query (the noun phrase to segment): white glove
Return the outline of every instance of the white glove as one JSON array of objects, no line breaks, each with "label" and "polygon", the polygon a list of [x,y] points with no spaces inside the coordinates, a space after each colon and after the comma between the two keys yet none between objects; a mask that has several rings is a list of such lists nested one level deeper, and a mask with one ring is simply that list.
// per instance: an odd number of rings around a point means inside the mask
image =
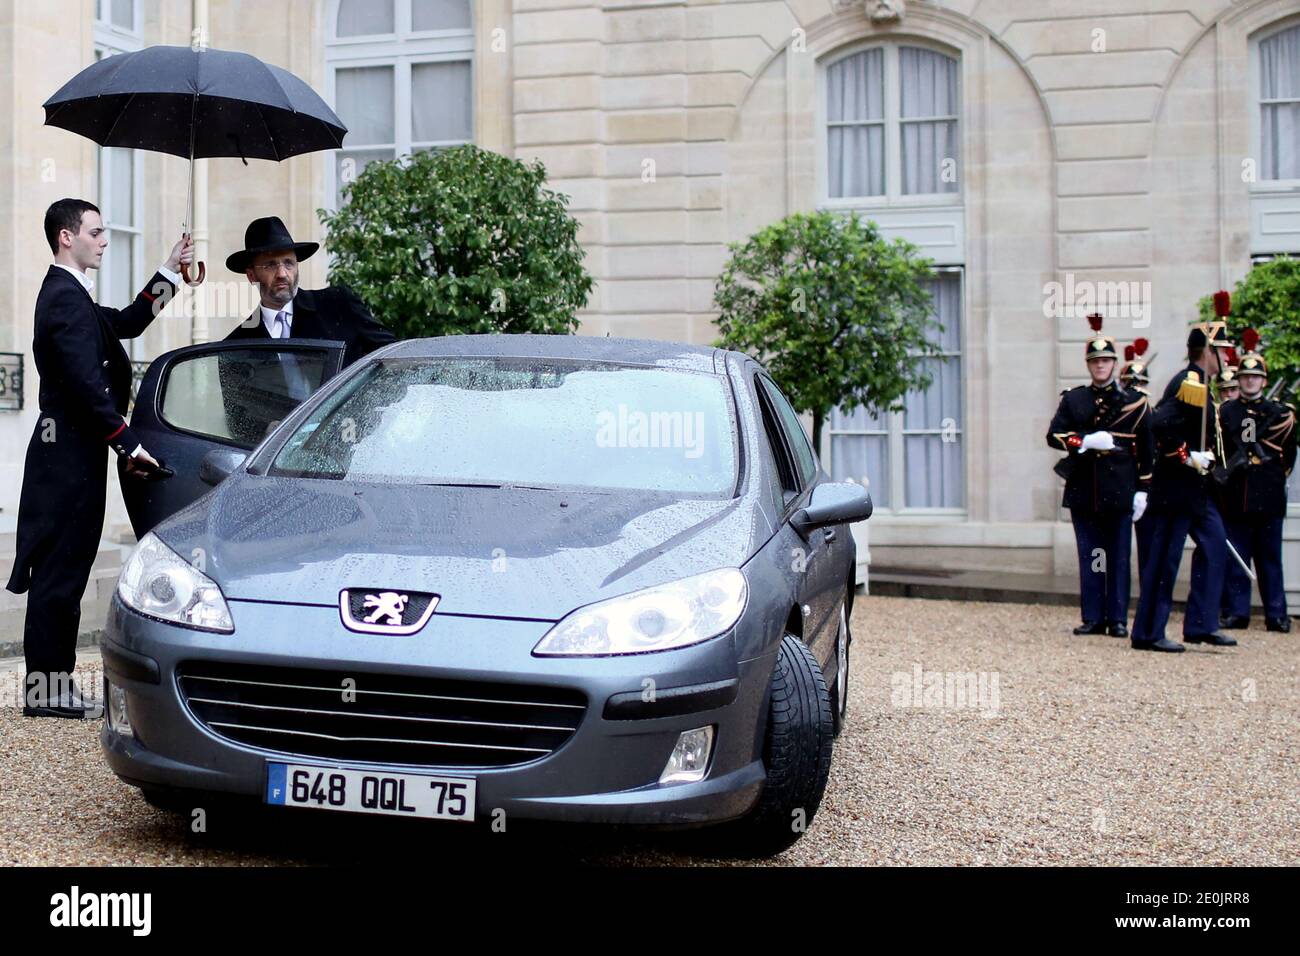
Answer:
[{"label": "white glove", "polygon": [[1142,517],[1147,507],[1148,493],[1144,491],[1137,491],[1134,496],[1133,505],[1133,522],[1139,521]]},{"label": "white glove", "polygon": [[1082,440],[1081,451],[1095,450],[1102,451],[1109,451],[1115,448],[1114,436],[1109,431],[1099,431],[1085,435]]},{"label": "white glove", "polygon": [[1201,472],[1207,472],[1211,467],[1215,458],[1214,453],[1210,451],[1191,451],[1189,454],[1189,465]]}]

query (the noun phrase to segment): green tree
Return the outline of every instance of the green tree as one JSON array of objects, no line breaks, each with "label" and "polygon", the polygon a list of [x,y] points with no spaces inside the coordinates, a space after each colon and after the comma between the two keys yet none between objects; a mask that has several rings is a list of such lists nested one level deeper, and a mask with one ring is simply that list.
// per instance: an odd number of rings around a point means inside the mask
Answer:
[{"label": "green tree", "polygon": [[349,285],[370,307],[375,316],[401,338],[464,333],[522,332],[571,334],[579,325],[574,313],[585,305],[594,283],[583,264],[584,252],[577,240],[579,224],[566,210],[567,197],[545,188],[546,171],[540,162],[529,164],[469,145],[369,164],[345,189],[343,207],[334,213],[318,210],[328,232],[331,283]]},{"label": "green tree", "polygon": [[[1260,264],[1249,270],[1232,291],[1232,314],[1229,320],[1229,329],[1235,342],[1240,342],[1242,330],[1251,326],[1260,334],[1263,353],[1269,368],[1270,385],[1281,378],[1289,382],[1300,376],[1300,260],[1284,256]],[[1199,301],[1200,315],[1205,319],[1215,318],[1212,293]]]},{"label": "green tree", "polygon": [[932,261],[919,256],[916,247],[902,240],[885,241],[875,224],[858,216],[826,212],[792,215],[762,229],[744,243],[732,244],[730,258],[716,284],[714,299],[719,312],[720,346],[744,351],[762,362],[798,411],[812,413],[815,444],[819,445],[824,422],[836,406],[849,411],[863,406],[874,413],[899,410],[908,391],[926,389],[931,381],[928,357],[939,351],[929,334],[941,328],[931,315],[932,303],[926,284],[932,276]]}]

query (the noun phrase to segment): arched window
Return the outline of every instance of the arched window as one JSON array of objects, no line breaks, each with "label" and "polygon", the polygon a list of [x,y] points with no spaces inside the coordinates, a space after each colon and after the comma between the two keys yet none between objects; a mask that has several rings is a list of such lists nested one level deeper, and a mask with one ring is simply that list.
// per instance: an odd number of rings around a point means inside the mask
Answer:
[{"label": "arched window", "polygon": [[1260,179],[1264,181],[1300,180],[1300,24],[1261,38],[1257,47],[1259,106],[1259,131]]},{"label": "arched window", "polygon": [[342,184],[356,177],[368,162],[469,142],[473,139],[473,20],[470,0],[333,0],[327,34],[326,49],[328,88],[335,109],[349,129],[345,148],[338,153],[332,176],[334,204],[338,203]]},{"label": "arched window", "polygon": [[941,52],[920,46],[892,44],[862,49],[831,61],[824,71],[825,149],[825,196],[831,200],[862,200],[897,201],[924,196],[954,196],[959,192],[960,128],[959,60]]}]

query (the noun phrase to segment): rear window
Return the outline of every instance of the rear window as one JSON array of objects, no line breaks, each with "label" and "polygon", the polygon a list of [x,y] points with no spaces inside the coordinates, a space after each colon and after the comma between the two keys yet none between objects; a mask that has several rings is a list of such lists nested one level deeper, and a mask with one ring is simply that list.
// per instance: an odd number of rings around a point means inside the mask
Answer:
[{"label": "rear window", "polygon": [[736,481],[737,457],[733,409],[724,381],[716,375],[682,370],[548,360],[500,358],[378,360],[311,412],[276,456],[269,471],[272,475],[372,482],[633,489],[694,495],[731,495]]}]

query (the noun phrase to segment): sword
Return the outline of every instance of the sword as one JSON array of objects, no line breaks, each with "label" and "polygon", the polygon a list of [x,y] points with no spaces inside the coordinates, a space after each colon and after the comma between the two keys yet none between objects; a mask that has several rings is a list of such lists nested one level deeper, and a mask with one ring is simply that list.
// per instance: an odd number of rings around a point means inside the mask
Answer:
[{"label": "sword", "polygon": [[1257,577],[1240,555],[1231,542],[1225,539],[1225,543],[1232,556],[1252,581],[1257,581]]}]

